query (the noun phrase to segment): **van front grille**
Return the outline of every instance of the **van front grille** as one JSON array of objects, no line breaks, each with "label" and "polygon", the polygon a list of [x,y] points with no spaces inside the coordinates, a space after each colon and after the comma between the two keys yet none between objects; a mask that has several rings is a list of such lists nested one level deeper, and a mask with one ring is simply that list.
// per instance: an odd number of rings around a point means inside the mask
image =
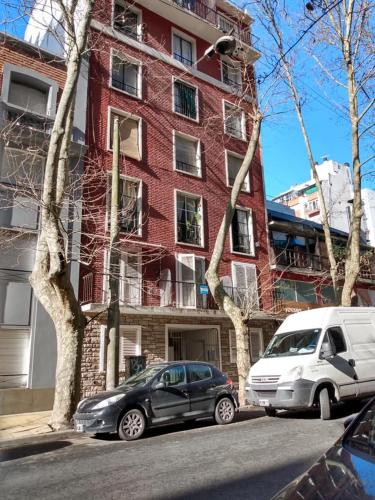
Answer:
[{"label": "van front grille", "polygon": [[251,379],[252,383],[257,384],[275,384],[279,381],[280,375],[266,375],[262,376],[252,376]]}]

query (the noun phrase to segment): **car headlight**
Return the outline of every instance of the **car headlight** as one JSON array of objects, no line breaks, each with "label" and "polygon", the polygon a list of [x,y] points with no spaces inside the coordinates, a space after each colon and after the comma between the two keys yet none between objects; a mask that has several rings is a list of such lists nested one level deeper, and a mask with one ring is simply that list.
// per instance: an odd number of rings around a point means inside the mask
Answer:
[{"label": "car headlight", "polygon": [[302,378],[303,374],[303,366],[295,366],[284,375],[280,376],[279,382],[290,382],[298,380]]},{"label": "car headlight", "polygon": [[92,410],[96,410],[104,408],[114,404],[125,396],[125,394],[120,394],[113,396],[103,400],[97,404],[93,407],[92,406]]}]

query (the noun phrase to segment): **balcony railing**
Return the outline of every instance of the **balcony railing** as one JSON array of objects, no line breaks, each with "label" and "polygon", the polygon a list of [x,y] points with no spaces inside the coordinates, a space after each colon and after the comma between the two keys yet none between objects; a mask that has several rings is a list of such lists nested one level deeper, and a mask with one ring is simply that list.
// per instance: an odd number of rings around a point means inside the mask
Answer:
[{"label": "balcony railing", "polygon": [[233,35],[248,45],[251,45],[251,37],[249,29],[241,29],[241,26],[233,20],[228,18],[216,10],[209,7],[201,0],[171,0],[178,6],[188,10],[202,19],[217,27],[221,31],[224,33],[232,32]]},{"label": "balcony railing", "polygon": [[50,134],[52,130],[53,124],[53,120],[26,111],[16,110],[9,107],[6,114],[6,120],[10,123],[12,123],[17,126],[22,127],[22,129],[31,129],[46,134]]},{"label": "balcony railing", "polygon": [[[120,286],[120,306],[134,305],[150,307],[168,307],[207,310],[217,310],[218,308],[211,293],[203,284],[186,281],[161,280],[153,281],[142,280],[138,282],[134,281],[129,289],[129,297],[138,297],[139,301],[135,303],[133,299],[125,300],[121,295],[121,283]],[[81,304],[87,304],[96,302],[101,303],[106,302],[103,299],[104,294],[101,288],[95,290],[94,283],[101,283],[103,280],[103,275],[99,276],[95,279],[94,274],[90,272],[81,279]],[[255,310],[259,309],[258,298],[256,293],[248,289],[242,289],[234,287],[225,287],[225,291],[230,296],[239,307],[248,309],[250,308]]]},{"label": "balcony railing", "polygon": [[272,248],[274,253],[274,262],[278,265],[286,267],[290,267],[304,269],[312,271],[325,271],[330,269],[329,261],[328,258],[314,254],[310,254],[301,250],[289,249],[282,247],[273,246]]}]

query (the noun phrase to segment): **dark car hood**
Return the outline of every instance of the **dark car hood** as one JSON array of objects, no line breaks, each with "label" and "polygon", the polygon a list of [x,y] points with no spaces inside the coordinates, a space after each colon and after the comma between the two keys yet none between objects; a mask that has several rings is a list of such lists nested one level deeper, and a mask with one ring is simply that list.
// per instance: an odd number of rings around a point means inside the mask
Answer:
[{"label": "dark car hood", "polygon": [[106,399],[116,395],[121,394],[125,395],[135,389],[131,387],[123,387],[110,391],[104,391],[97,394],[89,397],[79,404],[78,410],[79,412],[86,411],[90,409],[97,404],[102,401]]},{"label": "dark car hood", "polygon": [[302,498],[320,498],[319,493],[324,492],[324,499],[329,500],[338,499],[342,500],[363,499],[369,500],[375,498],[375,463],[364,459],[350,452],[342,446],[340,441],[324,455],[305,473],[295,480],[290,483],[287,487],[276,495],[272,500],[299,500]]}]

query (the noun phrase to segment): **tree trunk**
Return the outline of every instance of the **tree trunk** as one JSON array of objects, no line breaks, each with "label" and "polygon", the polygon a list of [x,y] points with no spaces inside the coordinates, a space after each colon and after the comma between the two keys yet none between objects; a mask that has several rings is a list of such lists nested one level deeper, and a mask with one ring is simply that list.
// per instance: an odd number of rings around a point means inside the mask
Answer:
[{"label": "tree trunk", "polygon": [[82,17],[77,28],[73,28],[75,1],[72,5],[72,12],[63,9],[64,20],[69,41],[66,62],[67,70],[65,83],[56,114],[50,138],[45,169],[41,211],[41,223],[34,266],[30,279],[31,284],[37,298],[52,319],[56,331],[57,347],[56,387],[51,423],[52,428],[57,430],[69,427],[73,412],[80,395],[80,368],[82,343],[85,321],[70,281],[70,268],[65,248],[64,231],[60,218],[64,200],[64,195],[69,163],[69,157],[72,131],[73,113],[77,85],[83,54],[85,50],[92,11],[95,0],[87,0],[86,9],[82,10]]},{"label": "tree trunk", "polygon": [[215,243],[208,269],[206,273],[206,278],[211,292],[218,307],[226,313],[232,321],[236,334],[237,362],[237,366],[239,381],[239,398],[241,406],[246,404],[245,384],[250,366],[249,337],[248,327],[246,323],[248,319],[243,313],[241,309],[225,291],[219,277],[219,268],[224,248],[225,241],[229,231],[235,210],[238,197],[243,183],[251,165],[259,140],[262,116],[257,110],[252,122],[253,126],[252,133],[245,157],[234,182],[230,196]]}]

